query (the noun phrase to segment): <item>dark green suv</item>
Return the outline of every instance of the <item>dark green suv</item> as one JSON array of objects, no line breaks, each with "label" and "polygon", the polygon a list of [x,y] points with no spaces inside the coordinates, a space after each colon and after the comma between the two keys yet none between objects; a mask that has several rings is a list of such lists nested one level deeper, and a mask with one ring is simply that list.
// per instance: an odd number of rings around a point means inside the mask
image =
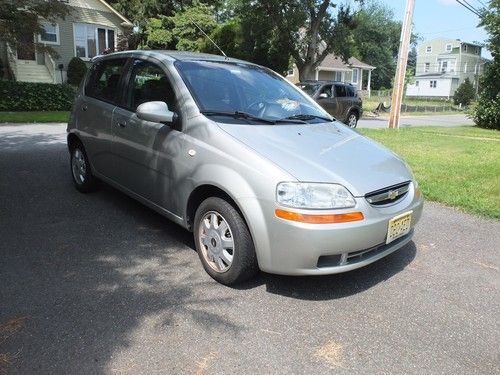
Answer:
[{"label": "dark green suv", "polygon": [[296,85],[308,94],[330,114],[350,127],[355,129],[358,120],[362,115],[362,99],[358,96],[356,88],[350,84],[337,81],[303,81]]}]

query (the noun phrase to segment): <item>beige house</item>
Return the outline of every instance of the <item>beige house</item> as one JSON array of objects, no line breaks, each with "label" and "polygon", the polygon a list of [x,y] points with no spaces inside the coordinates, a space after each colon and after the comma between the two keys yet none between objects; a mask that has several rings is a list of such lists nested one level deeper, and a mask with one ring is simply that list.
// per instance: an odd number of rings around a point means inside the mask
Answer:
[{"label": "beige house", "polygon": [[455,91],[462,82],[467,78],[477,88],[479,76],[483,73],[485,64],[488,60],[481,57],[481,46],[471,43],[463,42],[458,39],[438,38],[423,41],[418,47],[417,52],[417,59],[415,76],[412,84],[407,85],[406,96],[423,97],[431,97],[448,98],[454,95]]},{"label": "beige house", "polygon": [[121,36],[131,33],[133,27],[132,23],[103,0],[66,0],[71,11],[64,19],[60,19],[54,24],[47,22],[43,23],[44,32],[40,35],[25,35],[28,42],[35,41],[51,47],[59,55],[58,59],[45,52],[22,50],[15,50],[7,45],[0,45],[0,56],[14,77],[18,81],[56,83],[65,82],[68,62],[76,56],[88,62],[93,57],[107,51],[112,51],[116,49]]},{"label": "beige house", "polygon": [[[356,87],[358,91],[361,91],[365,93],[369,96],[371,92],[371,72],[376,68],[353,57],[349,58],[346,64],[341,58],[337,57],[333,54],[329,54],[315,70],[311,76],[306,78],[309,80],[329,80],[340,81],[350,83]],[[294,83],[299,82],[299,73],[297,68],[295,65],[294,68],[289,71],[286,77],[289,80]]]}]

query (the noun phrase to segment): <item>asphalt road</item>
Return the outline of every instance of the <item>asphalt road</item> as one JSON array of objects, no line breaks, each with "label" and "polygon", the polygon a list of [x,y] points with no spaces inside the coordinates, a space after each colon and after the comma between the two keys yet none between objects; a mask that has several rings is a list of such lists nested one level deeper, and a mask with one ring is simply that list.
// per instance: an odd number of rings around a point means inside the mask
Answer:
[{"label": "asphalt road", "polygon": [[250,374],[395,373],[498,374],[500,359],[500,222],[475,217],[428,202],[413,242],[399,251],[363,269],[336,276],[297,278],[261,274],[256,280],[233,289],[217,284],[202,271],[189,233],[112,188],[104,186],[94,194],[79,194],[71,184],[63,127],[52,125],[0,126],[0,366],[14,374]]},{"label": "asphalt road", "polygon": [[[447,127],[467,125],[474,125],[473,120],[462,114],[452,115],[438,115],[406,116],[400,116],[400,127],[425,126],[443,126]],[[358,127],[363,128],[388,128],[388,115],[383,116],[375,117],[364,117],[358,121]]]}]

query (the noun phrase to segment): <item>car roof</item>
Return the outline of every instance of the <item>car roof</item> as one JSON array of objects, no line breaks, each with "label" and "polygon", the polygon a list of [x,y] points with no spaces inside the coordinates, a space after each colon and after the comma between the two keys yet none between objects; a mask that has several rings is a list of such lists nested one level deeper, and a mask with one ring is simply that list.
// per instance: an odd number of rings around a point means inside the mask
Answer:
[{"label": "car roof", "polygon": [[218,55],[185,51],[159,50],[127,50],[129,51],[116,52],[103,55],[99,55],[93,58],[92,61],[98,61],[115,57],[153,57],[160,60],[179,61],[213,61],[242,63],[256,65],[249,62],[229,57]]},{"label": "car roof", "polygon": [[346,85],[352,86],[352,84],[347,82],[332,80],[307,80],[299,82],[296,84],[330,84],[332,83]]}]

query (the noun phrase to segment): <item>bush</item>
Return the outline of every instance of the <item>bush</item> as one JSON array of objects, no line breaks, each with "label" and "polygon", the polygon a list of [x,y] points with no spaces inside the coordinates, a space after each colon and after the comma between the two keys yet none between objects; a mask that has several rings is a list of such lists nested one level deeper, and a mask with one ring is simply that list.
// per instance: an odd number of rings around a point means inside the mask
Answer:
[{"label": "bush", "polygon": [[0,81],[0,111],[66,111],[71,110],[75,95],[75,89],[69,85],[41,83],[6,81]]},{"label": "bush", "polygon": [[87,66],[85,62],[81,58],[77,57],[73,57],[70,61],[68,65],[67,74],[67,83],[73,85],[78,86],[84,77],[87,71]]},{"label": "bush", "polygon": [[483,128],[495,129],[500,130],[500,91],[494,99],[484,98],[480,98],[480,100],[475,108],[474,115],[473,115],[475,123],[479,126]]},{"label": "bush", "polygon": [[464,106],[468,106],[472,101],[475,97],[475,90],[472,84],[469,79],[467,77],[457,89],[455,92],[453,99],[454,99],[454,104],[457,105],[461,104]]}]

